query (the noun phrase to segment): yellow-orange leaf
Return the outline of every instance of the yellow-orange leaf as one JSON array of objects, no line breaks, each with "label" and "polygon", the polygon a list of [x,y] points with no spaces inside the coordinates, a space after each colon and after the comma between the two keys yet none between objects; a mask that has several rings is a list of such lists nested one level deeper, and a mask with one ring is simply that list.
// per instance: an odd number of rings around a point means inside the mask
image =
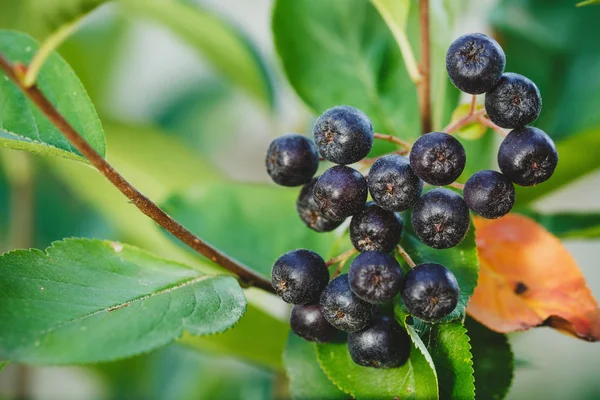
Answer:
[{"label": "yellow-orange leaf", "polygon": [[575,261],[559,240],[534,221],[521,215],[510,214],[498,220],[473,219],[476,229],[476,240],[480,261],[480,269],[478,283],[467,309],[470,315],[491,329],[500,332],[509,332],[527,329],[534,326],[545,325],[551,326],[563,332],[590,341],[600,340],[600,311],[597,303],[586,284],[585,279]]}]

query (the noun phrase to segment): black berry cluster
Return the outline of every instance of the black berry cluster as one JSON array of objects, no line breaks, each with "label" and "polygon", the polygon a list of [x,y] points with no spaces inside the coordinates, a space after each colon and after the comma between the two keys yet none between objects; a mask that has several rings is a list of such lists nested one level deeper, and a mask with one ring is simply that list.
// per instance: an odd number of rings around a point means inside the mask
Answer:
[{"label": "black berry cluster", "polygon": [[[276,260],[272,272],[272,285],[285,302],[294,304],[290,319],[291,328],[298,335],[310,341],[325,342],[333,340],[339,331],[348,332],[348,352],[358,365],[380,368],[396,367],[406,363],[410,354],[411,342],[405,330],[385,312],[389,304],[400,299],[410,314],[426,322],[439,322],[452,313],[458,304],[460,289],[454,274],[446,267],[436,263],[425,263],[414,266],[405,276],[399,263],[391,253],[398,247],[404,228],[401,212],[411,209],[412,228],[424,244],[436,249],[446,249],[458,245],[465,237],[470,225],[470,210],[485,218],[499,218],[511,210],[515,201],[515,184],[529,186],[543,182],[553,174],[558,158],[552,141],[542,130],[526,126],[538,117],[541,107],[541,96],[534,83],[519,75],[504,72],[505,58],[502,48],[492,39],[482,34],[470,34],[458,38],[449,48],[446,61],[449,77],[456,87],[470,94],[486,93],[486,110],[491,121],[501,127],[513,129],[503,141],[498,154],[498,163],[502,172],[487,170],[477,172],[466,181],[462,196],[450,189],[438,187],[423,193],[424,182],[434,186],[446,186],[454,183],[463,173],[466,163],[465,149],[455,137],[442,131],[424,134],[412,145],[408,159],[397,152],[376,158],[366,176],[347,165],[362,161],[372,149],[374,139],[386,136],[375,134],[370,120],[364,113],[350,106],[340,106],[329,109],[317,119],[313,130],[314,141],[299,135],[286,135],[274,140],[269,148],[266,160],[267,171],[276,183],[286,186],[302,186],[296,204],[299,216],[308,227],[320,233],[337,229],[348,217],[350,240],[360,254],[352,260],[347,274],[336,273],[331,282],[328,267],[338,261],[326,263],[322,257],[307,249],[292,250]],[[320,158],[335,164],[315,178]]]}]

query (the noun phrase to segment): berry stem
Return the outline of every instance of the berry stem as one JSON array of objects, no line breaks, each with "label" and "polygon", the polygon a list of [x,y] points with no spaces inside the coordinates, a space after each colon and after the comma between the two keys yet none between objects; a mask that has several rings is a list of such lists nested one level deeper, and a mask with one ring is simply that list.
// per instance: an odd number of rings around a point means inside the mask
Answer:
[{"label": "berry stem", "polygon": [[410,268],[414,268],[416,265],[412,259],[404,249],[399,245],[397,246],[397,250],[405,261],[410,267]]},{"label": "berry stem", "polygon": [[472,95],[471,105],[469,113],[469,115],[473,115],[475,112],[476,107],[477,97],[476,95]]},{"label": "berry stem", "polygon": [[373,138],[386,141],[391,142],[398,145],[404,147],[408,152],[411,148],[412,144],[408,142],[394,136],[386,134],[376,133],[375,133]]},{"label": "berry stem", "polygon": [[485,114],[485,110],[481,110],[471,113],[453,123],[451,123],[441,130],[446,133],[451,134],[457,130],[475,121],[480,117],[481,117]]},{"label": "berry stem", "polygon": [[464,184],[463,184],[456,182],[452,182],[454,183],[450,183],[448,186],[456,188],[462,190],[464,189]]},{"label": "berry stem", "polygon": [[327,261],[326,264],[328,267],[338,263],[341,263],[346,261],[353,255],[358,251],[354,248],[351,249]]},{"label": "berry stem", "polygon": [[419,0],[420,35],[420,49],[421,55],[420,70],[422,78],[418,85],[420,115],[421,119],[422,135],[432,130],[431,94],[430,63],[430,37],[429,14],[429,0]]},{"label": "berry stem", "polygon": [[6,74],[15,83],[49,120],[90,163],[95,166],[98,170],[142,212],[184,243],[193,249],[227,270],[237,275],[244,284],[260,288],[271,293],[275,293],[269,280],[209,244],[185,228],[149,199],[136,189],[107,162],[95,150],[73,127],[40,90],[35,84],[29,87],[25,86],[19,77],[18,73],[11,63],[0,53],[0,67]]},{"label": "berry stem", "polygon": [[338,275],[339,276],[344,266],[348,260],[350,258],[346,258],[339,263],[331,279],[335,279]]},{"label": "berry stem", "polygon": [[501,136],[506,137],[507,133],[500,127],[487,118],[483,116],[479,116],[477,120],[480,123],[492,129],[501,135]]}]

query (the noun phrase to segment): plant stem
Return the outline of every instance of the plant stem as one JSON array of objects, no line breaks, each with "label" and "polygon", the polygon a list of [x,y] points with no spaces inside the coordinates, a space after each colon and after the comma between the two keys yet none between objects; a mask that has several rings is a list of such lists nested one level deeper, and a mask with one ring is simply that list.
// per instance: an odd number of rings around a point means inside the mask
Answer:
[{"label": "plant stem", "polygon": [[398,251],[402,257],[407,263],[410,267],[410,268],[414,268],[416,265],[412,259],[404,249],[399,245],[398,244],[397,249]]},{"label": "plant stem", "polygon": [[193,249],[227,270],[237,275],[244,284],[258,287],[271,293],[275,293],[269,281],[238,261],[230,257],[195,235],[180,224],[154,203],[137,190],[127,181],[105,160],[97,153],[94,149],[68,122],[40,90],[37,86],[25,87],[18,78],[18,72],[4,56],[0,53],[0,68],[6,73],[49,120],[85,158],[89,160],[99,171],[141,211],[174,236]]},{"label": "plant stem", "polygon": [[375,133],[373,138],[386,141],[391,142],[398,145],[403,147],[407,150],[411,149],[412,144],[408,142],[394,136],[386,134],[376,133]]},{"label": "plant stem", "polygon": [[507,133],[500,127],[487,118],[483,116],[479,116],[477,120],[482,124],[492,129],[501,135],[501,136],[506,137]]},{"label": "plant stem", "polygon": [[341,272],[344,266],[348,260],[350,258],[346,258],[339,263],[331,279],[335,279]]},{"label": "plant stem", "polygon": [[448,185],[448,186],[456,188],[462,190],[464,189],[464,184],[458,183],[459,182],[454,182]]},{"label": "plant stem", "polygon": [[449,134],[450,134],[459,129],[475,121],[480,117],[481,117],[485,114],[485,110],[480,110],[469,114],[455,122],[450,124],[441,130]]},{"label": "plant stem", "polygon": [[62,26],[44,41],[39,49],[38,49],[30,63],[22,82],[24,87],[28,88],[34,85],[41,70],[45,62],[48,58],[77,28],[83,17],[80,17]]},{"label": "plant stem", "polygon": [[420,37],[420,50],[421,54],[420,71],[423,79],[418,83],[419,97],[419,104],[422,130],[422,134],[429,133],[432,129],[431,93],[431,82],[430,71],[431,67],[430,54],[430,38],[429,15],[429,0],[419,0]]},{"label": "plant stem", "polygon": [[338,263],[343,262],[350,258],[350,257],[358,251],[354,248],[351,249],[327,261],[326,264],[328,267]]}]

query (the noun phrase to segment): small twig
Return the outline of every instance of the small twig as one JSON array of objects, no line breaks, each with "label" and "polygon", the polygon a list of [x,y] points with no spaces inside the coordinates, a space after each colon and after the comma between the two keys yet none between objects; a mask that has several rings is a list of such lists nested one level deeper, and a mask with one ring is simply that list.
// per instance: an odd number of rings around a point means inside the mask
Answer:
[{"label": "small twig", "polygon": [[459,183],[457,182],[453,182],[446,186],[448,186],[452,187],[462,190],[464,189],[464,184]]},{"label": "small twig", "polygon": [[508,134],[500,127],[487,118],[483,116],[479,116],[477,120],[478,120],[478,122],[492,129],[504,137],[506,137]]},{"label": "small twig", "polygon": [[347,262],[349,258],[346,258],[339,263],[331,279],[333,279],[340,275],[341,272],[344,266]]},{"label": "small twig", "polygon": [[369,166],[371,165],[379,159],[387,155],[396,154],[401,155],[405,155],[409,153],[409,151],[404,149],[403,150],[399,150],[394,152],[387,153],[382,155],[370,158],[365,158],[359,162],[365,166]]},{"label": "small twig", "polygon": [[227,270],[237,275],[243,283],[261,288],[268,292],[275,293],[269,280],[219,250],[195,235],[184,227],[134,187],[124,178],[105,160],[94,149],[72,126],[39,89],[36,85],[29,87],[24,86],[18,76],[14,66],[0,53],[0,67],[6,74],[26,95],[79,152],[88,160],[120,191],[142,212],[174,236],[193,249]]},{"label": "small twig", "polygon": [[411,149],[412,144],[397,137],[387,134],[375,133],[373,138],[377,139],[387,141],[398,145],[403,147],[407,150]]},{"label": "small twig", "polygon": [[333,258],[329,259],[326,263],[328,267],[341,262],[344,262],[357,252],[358,251],[354,248],[351,249]]},{"label": "small twig", "polygon": [[431,94],[431,83],[430,70],[431,66],[430,53],[430,37],[429,14],[429,0],[419,0],[420,37],[420,49],[421,55],[420,70],[422,78],[418,85],[419,95],[419,103],[422,131],[422,135],[432,130]]},{"label": "small twig", "polygon": [[416,265],[412,259],[404,249],[399,245],[397,247],[397,251],[399,252],[402,257],[407,263],[411,268],[414,268]]},{"label": "small twig", "polygon": [[469,115],[473,115],[474,114],[476,109],[477,97],[476,95],[472,95],[471,106],[470,108]]},{"label": "small twig", "polygon": [[453,123],[450,124],[441,130],[451,135],[455,131],[477,120],[481,116],[485,115],[485,110],[480,110],[473,113],[474,114],[469,114]]}]

